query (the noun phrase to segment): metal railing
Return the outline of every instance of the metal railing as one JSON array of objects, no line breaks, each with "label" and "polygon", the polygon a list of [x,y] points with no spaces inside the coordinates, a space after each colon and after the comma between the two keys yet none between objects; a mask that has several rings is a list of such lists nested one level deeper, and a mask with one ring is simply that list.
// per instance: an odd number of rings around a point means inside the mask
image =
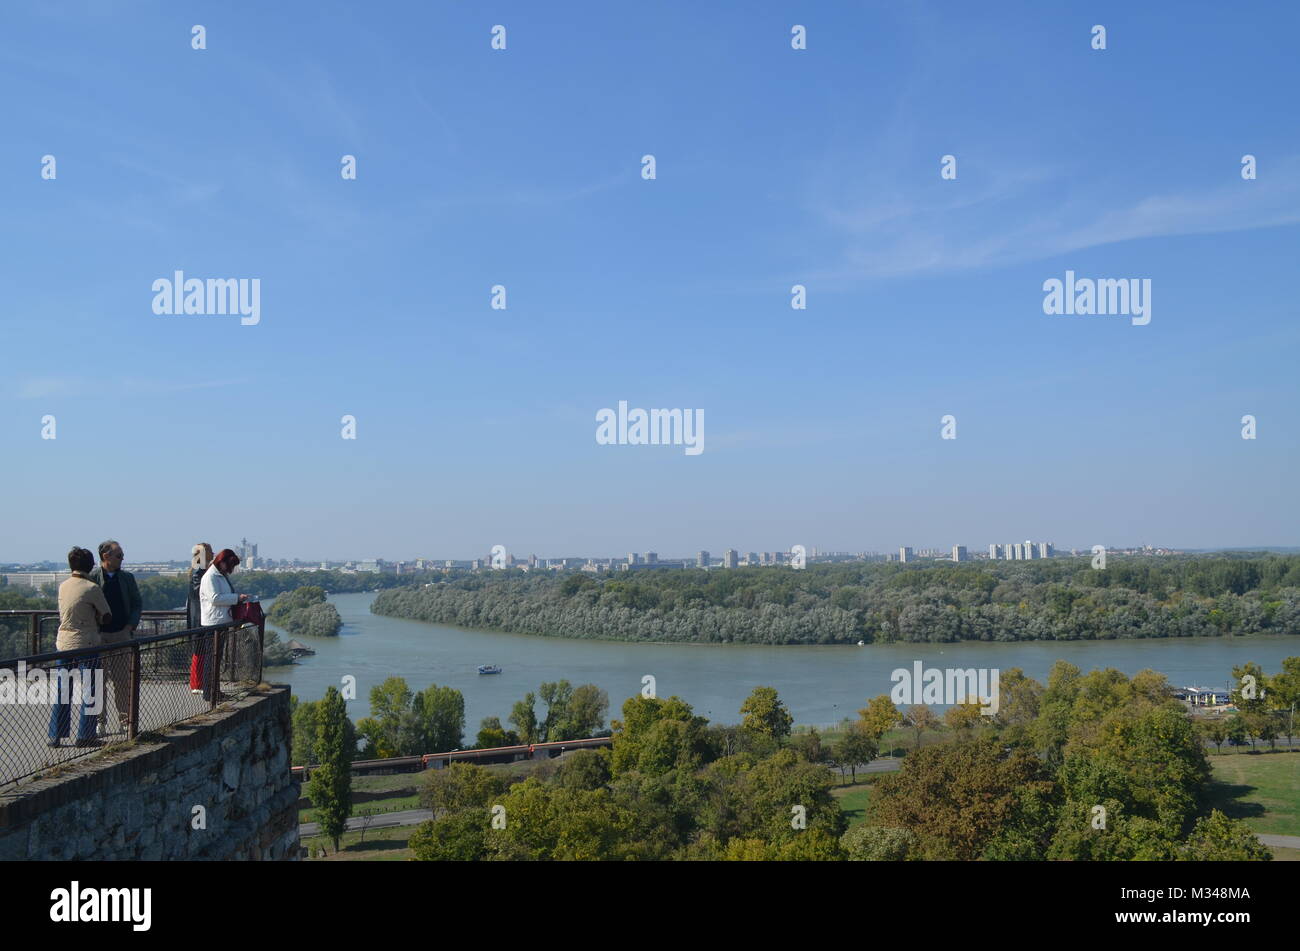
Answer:
[{"label": "metal railing", "polygon": [[[57,609],[22,609],[18,610],[0,610],[0,660],[36,655],[55,650],[60,613]],[[137,637],[184,631],[189,623],[186,609],[143,611],[137,630]]]},{"label": "metal railing", "polygon": [[[265,624],[238,623],[147,635],[78,650],[47,652],[0,660],[0,787],[86,755],[109,744],[128,741],[211,710],[223,702],[244,696],[261,682]],[[183,627],[185,612],[148,612],[155,615],[179,614]],[[148,621],[166,622],[171,619],[142,617],[141,628]],[[0,612],[4,615],[46,612]]]}]

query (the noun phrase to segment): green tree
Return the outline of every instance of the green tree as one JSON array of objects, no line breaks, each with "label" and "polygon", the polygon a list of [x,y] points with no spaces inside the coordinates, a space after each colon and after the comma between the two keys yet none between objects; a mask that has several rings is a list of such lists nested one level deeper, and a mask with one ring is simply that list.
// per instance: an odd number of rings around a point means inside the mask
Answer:
[{"label": "green tree", "polygon": [[852,781],[856,783],[856,769],[872,761],[878,754],[878,743],[861,724],[856,722],[850,725],[835,747],[835,757],[841,768],[850,768]]},{"label": "green tree", "polygon": [[903,717],[888,695],[883,694],[869,700],[867,706],[858,711],[861,723],[867,734],[880,743],[883,739],[886,733],[902,723]]},{"label": "green tree", "polygon": [[939,744],[919,749],[905,758],[900,772],[877,781],[868,808],[870,825],[908,829],[919,837],[924,858],[975,860],[1007,825],[1016,821],[1025,789],[1049,790],[1052,784],[1044,766],[1031,752],[1019,748],[1006,755],[996,738],[986,735],[965,743]]},{"label": "green tree", "polygon": [[319,720],[322,701],[300,701],[296,695],[290,695],[290,706],[292,730],[291,751],[291,765],[298,766],[311,765],[319,737]]},{"label": "green tree", "polygon": [[790,734],[793,718],[779,698],[775,687],[760,686],[755,688],[741,706],[742,727],[750,732],[770,738],[778,743]]},{"label": "green tree", "polygon": [[530,692],[525,695],[524,700],[516,701],[508,720],[515,728],[522,743],[530,745],[541,741],[538,722],[535,709],[536,696]]},{"label": "green tree", "polygon": [[494,799],[505,791],[505,784],[502,779],[481,765],[454,761],[445,768],[426,771],[421,796],[422,806],[433,811],[436,818],[442,814],[474,809],[488,810]]},{"label": "green tree", "polygon": [[1195,826],[1181,849],[1180,859],[1191,861],[1271,861],[1273,857],[1271,852],[1245,823],[1230,819],[1216,808],[1208,816],[1198,819]]},{"label": "green tree", "polygon": [[308,793],[317,814],[317,819],[321,833],[332,840],[335,850],[339,851],[341,838],[352,810],[351,793],[351,765],[355,756],[356,736],[352,725],[346,714],[346,706],[338,690],[331,685],[320,703],[318,722],[318,736],[315,752],[319,765],[310,778]]},{"label": "green tree", "polygon": [[503,728],[498,717],[492,716],[483,718],[476,739],[476,747],[480,749],[496,748],[520,744],[520,737],[513,731],[508,731]]},{"label": "green tree", "polygon": [[462,811],[450,813],[420,825],[410,836],[409,845],[416,859],[422,861],[475,861],[483,858],[486,850],[489,833],[490,814],[487,809],[467,809]]},{"label": "green tree", "polygon": [[406,755],[428,752],[439,752],[455,750],[462,746],[465,722],[465,705],[462,693],[452,687],[433,684],[415,696],[412,701],[412,711],[418,724],[415,748],[406,751]]},{"label": "green tree", "polygon": [[564,788],[593,790],[606,786],[612,778],[608,754],[603,750],[581,749],[563,757],[555,775],[555,782]]},{"label": "green tree", "polygon": [[917,846],[917,837],[907,829],[875,827],[859,823],[844,833],[840,840],[841,846],[850,861],[901,861],[909,859]]},{"label": "green tree", "polygon": [[369,758],[385,758],[404,755],[404,746],[409,744],[409,734],[415,724],[410,716],[413,694],[402,677],[390,677],[370,690],[371,715],[357,722],[357,730],[365,740],[364,757]]}]

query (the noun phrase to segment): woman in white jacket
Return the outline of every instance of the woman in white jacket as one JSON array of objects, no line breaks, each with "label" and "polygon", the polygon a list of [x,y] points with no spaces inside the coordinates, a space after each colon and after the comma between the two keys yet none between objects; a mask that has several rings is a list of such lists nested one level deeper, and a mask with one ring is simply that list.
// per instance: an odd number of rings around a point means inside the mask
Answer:
[{"label": "woman in white jacket", "polygon": [[244,594],[236,594],[228,577],[241,560],[231,549],[223,549],[214,559],[203,575],[200,586],[201,622],[203,626],[221,625],[233,623],[231,607],[246,600],[248,596]]},{"label": "woman in white jacket", "polygon": [[[224,625],[233,623],[231,607],[248,599],[248,595],[234,593],[229,576],[240,560],[231,549],[223,549],[214,559],[203,575],[200,585],[201,620],[203,626]],[[211,701],[211,685],[204,676],[202,689],[204,699]],[[219,655],[216,659],[216,671],[220,671],[221,659]],[[217,701],[225,699],[218,686]],[[219,679],[219,673],[213,673],[212,677]]]}]

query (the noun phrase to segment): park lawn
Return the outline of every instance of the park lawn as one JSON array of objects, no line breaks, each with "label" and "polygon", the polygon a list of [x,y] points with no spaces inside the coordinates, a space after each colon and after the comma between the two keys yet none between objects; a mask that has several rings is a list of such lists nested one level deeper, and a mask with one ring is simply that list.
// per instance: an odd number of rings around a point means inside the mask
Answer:
[{"label": "park lawn", "polygon": [[[391,797],[354,804],[351,816],[355,817],[370,814],[380,814],[421,808],[420,798],[418,794]],[[317,821],[317,812],[315,808],[299,810],[299,824]]]},{"label": "park lawn", "polygon": [[831,793],[838,803],[841,810],[848,819],[850,826],[856,825],[864,821],[866,817],[866,808],[869,796],[870,785],[863,782],[855,784],[832,787]]},{"label": "park lawn", "polygon": [[1208,757],[1213,772],[1209,790],[1211,805],[1232,818],[1244,820],[1256,833],[1288,835],[1300,835],[1300,752],[1259,752],[1213,755]]},{"label": "park lawn", "polygon": [[1295,849],[1279,847],[1271,847],[1270,849],[1273,855],[1273,861],[1300,861],[1300,849]]},{"label": "park lawn", "polygon": [[313,855],[323,846],[328,852],[324,859],[313,858],[308,861],[382,861],[411,860],[415,858],[408,844],[409,836],[418,829],[420,825],[400,826],[367,831],[363,840],[361,831],[347,831],[341,839],[341,851],[335,854],[332,842],[323,836],[313,836],[303,839],[302,844],[308,847]]}]

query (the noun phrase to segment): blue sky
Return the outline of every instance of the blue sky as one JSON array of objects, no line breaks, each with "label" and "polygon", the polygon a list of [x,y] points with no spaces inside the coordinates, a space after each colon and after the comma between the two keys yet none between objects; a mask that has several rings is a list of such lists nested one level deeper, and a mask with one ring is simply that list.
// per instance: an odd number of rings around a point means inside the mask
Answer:
[{"label": "blue sky", "polygon": [[[7,91],[0,161],[4,373],[0,375],[0,560],[49,558],[112,534],[135,560],[186,556],[192,541],[256,540],[270,557],[475,557],[499,542],[515,554],[564,555],[809,548],[871,550],[1048,538],[1059,545],[1297,545],[1297,252],[1300,248],[1300,159],[1294,5],[1181,4],[1176,17],[1120,3],[605,4],[457,3],[265,5],[141,2],[6,10],[0,53]],[[1042,283],[1069,270],[1086,277],[1151,279],[1152,320],[1044,316]],[[189,276],[260,278],[262,320],[153,314],[151,283],[179,268]],[[704,409],[706,450],[595,444],[595,412],[618,404]],[[808,286],[808,310],[790,309],[792,284]],[[808,50],[790,49],[791,25],[807,26]],[[506,285],[508,310],[489,308],[489,289]],[[957,417],[957,440],[939,439],[942,415]],[[1107,50],[1090,49],[1092,25],[1107,26]],[[357,156],[357,180],[339,177],[342,155]],[[493,24],[507,27],[507,50],[489,48]],[[1258,157],[1258,180],[1240,178],[1245,153]],[[342,415],[357,417],[357,440],[340,439]],[[939,178],[943,154],[958,160],[956,181]],[[1258,417],[1258,439],[1239,438],[1246,413]],[[194,23],[207,27],[207,50],[190,49]],[[57,157],[57,180],[41,180],[42,155]],[[41,440],[43,415],[57,417],[57,440]],[[657,157],[657,180],[640,178],[645,153]]]}]

